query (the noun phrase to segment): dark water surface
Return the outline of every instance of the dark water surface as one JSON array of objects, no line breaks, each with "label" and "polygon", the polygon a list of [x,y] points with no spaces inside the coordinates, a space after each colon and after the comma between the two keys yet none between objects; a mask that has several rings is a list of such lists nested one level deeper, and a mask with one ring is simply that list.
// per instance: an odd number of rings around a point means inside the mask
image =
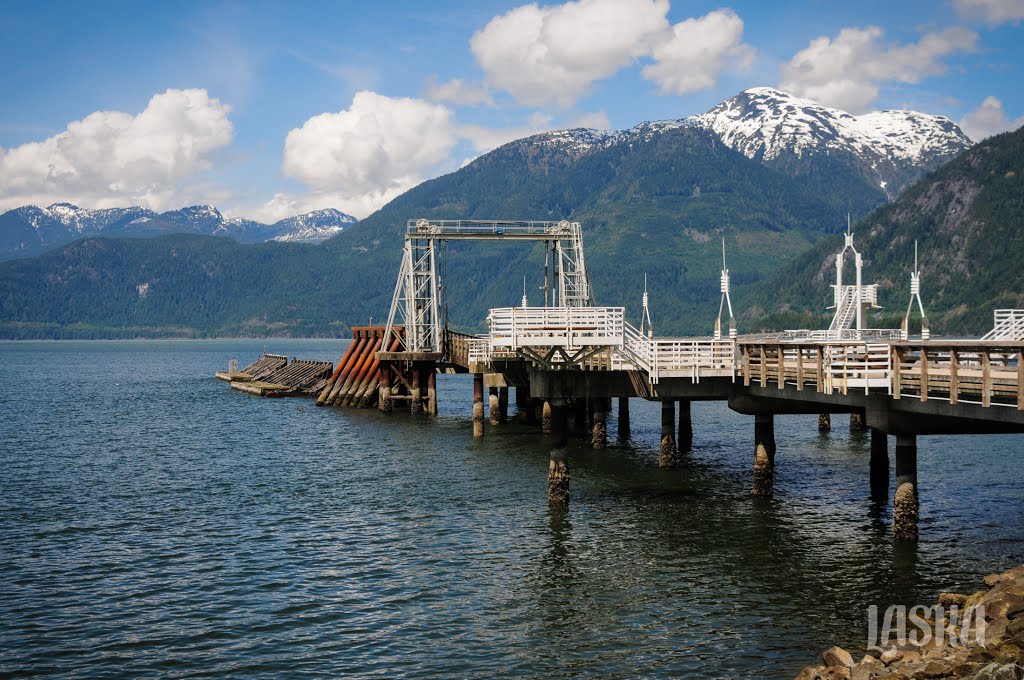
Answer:
[{"label": "dark water surface", "polygon": [[610,422],[610,449],[597,453],[574,441],[569,454],[574,498],[567,513],[546,506],[547,445],[534,429],[511,425],[474,442],[470,422],[471,383],[467,376],[440,376],[440,418],[316,408],[307,399],[269,400],[242,394],[211,378],[231,357],[248,364],[262,348],[305,358],[338,358],[339,341],[0,342],[0,674],[127,677],[184,676],[637,677],[789,677],[833,643],[864,649],[867,605],[932,603],[941,590],[976,590],[983,574],[1024,562],[1024,437],[922,437],[919,452],[923,539],[917,550],[894,550],[889,534],[892,509],[873,507],[867,498],[869,436],[850,433],[837,415],[831,435],[818,435],[816,417],[778,417],[776,497],[765,503],[750,498],[753,419],[732,413],[722,403],[694,404],[695,451],[680,471],[657,469],[659,408],[634,399],[632,440],[618,443]]}]

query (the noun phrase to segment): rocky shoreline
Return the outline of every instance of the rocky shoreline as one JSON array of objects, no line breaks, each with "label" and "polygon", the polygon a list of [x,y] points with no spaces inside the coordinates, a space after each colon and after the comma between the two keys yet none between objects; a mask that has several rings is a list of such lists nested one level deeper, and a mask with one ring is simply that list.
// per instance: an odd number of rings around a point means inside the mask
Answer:
[{"label": "rocky shoreline", "polygon": [[930,613],[931,618],[911,618],[902,629],[912,631],[894,643],[877,645],[881,650],[867,654],[858,662],[844,648],[832,647],[822,654],[823,665],[804,668],[797,676],[797,680],[890,680],[946,678],[969,678],[977,680],[1024,680],[1024,565],[1002,573],[988,576],[984,579],[987,589],[969,596],[944,592],[934,608],[919,608]]}]

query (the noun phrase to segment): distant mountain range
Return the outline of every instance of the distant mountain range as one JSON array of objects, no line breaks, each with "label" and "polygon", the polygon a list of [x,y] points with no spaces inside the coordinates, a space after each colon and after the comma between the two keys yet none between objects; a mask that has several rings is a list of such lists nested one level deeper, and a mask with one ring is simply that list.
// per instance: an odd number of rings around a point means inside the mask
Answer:
[{"label": "distant mountain range", "polygon": [[[762,87],[741,93],[704,114],[678,120],[646,122],[619,133],[580,129],[546,133],[505,144],[453,173],[423,183],[320,245],[274,243],[247,245],[193,236],[170,236],[154,240],[82,241],[35,259],[0,264],[0,335],[28,336],[184,333],[194,335],[338,334],[352,324],[385,318],[393,289],[406,220],[419,217],[457,219],[569,219],[583,222],[588,266],[600,304],[624,304],[635,312],[647,273],[657,333],[709,333],[717,306],[722,237],[725,241],[735,289],[756,285],[845,226],[848,211],[856,221],[889,202],[892,196],[970,147],[970,141],[949,119],[910,112],[884,112],[857,117]],[[525,274],[531,303],[538,303],[544,256],[539,244],[449,244],[444,283],[453,325],[478,328],[490,306],[517,304]]]},{"label": "distant mountain range", "polygon": [[270,225],[242,218],[225,219],[214,206],[198,205],[161,213],[138,207],[89,210],[67,203],[56,203],[47,207],[25,206],[0,214],[0,260],[32,256],[87,236],[122,237],[150,237],[175,233],[199,234],[229,237],[241,243],[254,243],[273,241],[318,243],[340,233],[356,222],[356,218],[334,209],[323,209],[284,219]]}]

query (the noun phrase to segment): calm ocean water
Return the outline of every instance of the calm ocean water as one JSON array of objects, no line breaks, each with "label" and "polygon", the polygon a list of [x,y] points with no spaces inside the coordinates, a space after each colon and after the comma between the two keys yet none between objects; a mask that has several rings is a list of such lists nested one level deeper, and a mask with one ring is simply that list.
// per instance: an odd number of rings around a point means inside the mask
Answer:
[{"label": "calm ocean water", "polygon": [[305,358],[339,358],[344,345],[338,340],[0,343],[0,675],[103,677],[190,676],[579,677],[790,677],[834,642],[863,650],[868,604],[933,603],[940,590],[978,590],[982,575],[1024,562],[1024,437],[922,437],[919,454],[923,538],[916,550],[895,550],[888,535],[891,511],[868,502],[868,436],[848,433],[845,418],[834,416],[832,434],[818,435],[816,417],[778,417],[776,497],[766,502],[750,498],[753,419],[732,413],[721,403],[694,404],[695,450],[681,470],[658,470],[659,412],[656,405],[633,400],[633,438],[619,443],[612,418],[609,450],[596,452],[576,441],[570,451],[573,497],[568,513],[546,506],[547,445],[537,430],[512,424],[475,442],[470,427],[471,382],[466,375],[439,377],[439,418],[317,408],[307,399],[266,400],[239,393],[211,377],[234,357],[248,364],[262,348]]}]

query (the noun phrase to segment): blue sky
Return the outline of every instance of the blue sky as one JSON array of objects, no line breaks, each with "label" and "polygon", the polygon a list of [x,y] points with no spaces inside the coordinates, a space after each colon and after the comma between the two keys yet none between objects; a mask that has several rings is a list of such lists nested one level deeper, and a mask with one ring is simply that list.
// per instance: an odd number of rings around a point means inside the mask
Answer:
[{"label": "blue sky", "polygon": [[361,217],[420,181],[454,169],[503,142],[535,132],[571,126],[626,128],[644,120],[681,117],[701,112],[750,86],[771,85],[856,114],[882,108],[908,108],[951,117],[976,139],[1024,124],[1024,0],[951,0],[947,2],[688,2],[661,0],[593,0],[535,5],[484,0],[473,2],[192,2],[6,3],[0,15],[0,209],[68,200],[90,208],[137,204],[165,210],[191,203],[213,203],[229,214],[269,220],[313,208],[335,207]]}]

